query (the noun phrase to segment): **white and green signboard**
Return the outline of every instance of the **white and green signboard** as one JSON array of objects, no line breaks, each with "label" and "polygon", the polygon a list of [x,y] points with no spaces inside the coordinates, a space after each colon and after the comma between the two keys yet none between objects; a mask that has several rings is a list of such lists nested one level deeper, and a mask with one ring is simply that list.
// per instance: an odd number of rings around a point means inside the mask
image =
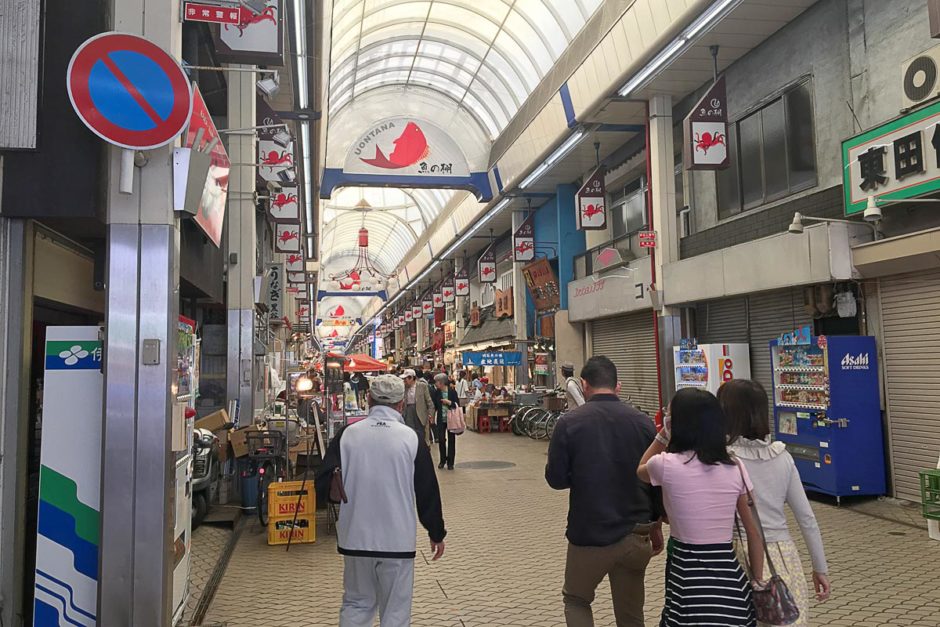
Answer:
[{"label": "white and green signboard", "polygon": [[845,204],[845,215],[850,216],[864,212],[869,197],[886,201],[914,198],[940,190],[940,101],[844,141],[842,145]]},{"label": "white and green signboard", "polygon": [[36,566],[35,573],[34,627],[67,626],[96,627],[99,541],[100,456],[103,402],[102,346],[98,327],[48,327],[46,340],[42,419],[43,426],[41,456]]}]

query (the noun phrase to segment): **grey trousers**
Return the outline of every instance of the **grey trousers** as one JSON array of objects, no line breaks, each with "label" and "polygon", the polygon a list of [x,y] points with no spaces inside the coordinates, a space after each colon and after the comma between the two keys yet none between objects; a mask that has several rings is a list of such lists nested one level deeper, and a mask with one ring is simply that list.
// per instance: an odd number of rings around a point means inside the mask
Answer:
[{"label": "grey trousers", "polygon": [[411,616],[414,576],[414,559],[395,559],[345,556],[344,581],[344,594],[340,614],[339,627],[373,627],[376,611],[380,616],[380,627],[409,627],[411,623]]}]

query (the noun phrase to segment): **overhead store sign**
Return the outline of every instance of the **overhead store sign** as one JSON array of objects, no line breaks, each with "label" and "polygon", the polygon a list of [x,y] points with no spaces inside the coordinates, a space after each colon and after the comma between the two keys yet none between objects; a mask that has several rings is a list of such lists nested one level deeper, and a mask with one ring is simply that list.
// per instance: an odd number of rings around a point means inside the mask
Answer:
[{"label": "overhead store sign", "polygon": [[469,275],[469,271],[465,264],[455,271],[455,294],[458,296],[468,296],[470,292]]},{"label": "overhead store sign", "polygon": [[607,222],[607,217],[605,179],[606,168],[600,166],[591,174],[579,190],[577,194],[577,230],[602,230],[606,228]]},{"label": "overhead store sign", "polygon": [[727,99],[725,78],[721,76],[692,110],[683,122],[684,140],[684,149],[683,156],[686,169],[693,170],[716,170],[725,169],[729,164],[729,155],[727,143]]},{"label": "overhead store sign", "polygon": [[466,365],[481,366],[517,366],[522,364],[522,354],[518,351],[500,351],[482,352],[469,351],[461,353],[462,362]]},{"label": "overhead store sign", "polygon": [[537,312],[555,310],[560,306],[560,293],[557,279],[549,261],[543,258],[535,261],[523,267],[522,271],[529,292],[534,302]]},{"label": "overhead store sign", "polygon": [[278,224],[276,226],[275,248],[276,252],[285,253],[297,253],[301,252],[300,225]]},{"label": "overhead store sign", "polygon": [[845,206],[845,214],[849,216],[864,212],[869,196],[886,201],[914,198],[940,190],[940,101],[927,107],[896,119],[843,142],[842,147]]},{"label": "overhead store sign", "polygon": [[258,2],[244,3],[238,24],[221,24],[214,35],[217,59],[222,62],[258,65],[283,66],[283,21],[282,0],[265,0],[263,7],[256,11],[252,6]]},{"label": "overhead store sign", "polygon": [[284,274],[284,269],[282,264],[271,264],[268,269],[268,277],[266,298],[266,302],[269,312],[269,316],[272,320],[281,318],[283,314]]},{"label": "overhead store sign", "polygon": [[291,253],[286,256],[285,262],[285,266],[288,272],[293,273],[299,272],[304,275],[304,279],[306,279],[304,264],[304,258],[302,253]]},{"label": "overhead store sign", "polygon": [[280,191],[272,193],[270,200],[269,210],[269,214],[273,222],[278,223],[299,224],[301,219],[298,189],[296,185],[284,185]]},{"label": "overhead store sign", "polygon": [[513,235],[513,259],[517,262],[524,262],[531,261],[535,256],[535,233],[533,216],[529,215],[516,230]]},{"label": "overhead store sign", "polygon": [[418,176],[450,176],[467,177],[471,174],[467,161],[458,145],[442,130],[427,122],[405,117],[387,119],[372,126],[353,143],[347,156],[343,172],[362,174],[393,174]]},{"label": "overhead store sign", "polygon": [[495,283],[497,279],[496,255],[492,245],[481,254],[478,263],[478,275],[480,283]]},{"label": "overhead store sign", "polygon": [[425,317],[429,318],[433,318],[434,309],[433,305],[433,301],[430,299],[426,299],[422,301],[422,312]]},{"label": "overhead store sign", "polygon": [[471,172],[469,163],[462,149],[448,133],[427,120],[410,117],[395,117],[376,121],[361,129],[359,135],[351,143],[346,154],[331,162],[334,167],[325,167],[320,192],[321,198],[329,198],[336,187],[353,185],[392,185],[400,187],[469,189],[482,203],[493,198],[488,172]]},{"label": "overhead store sign", "polygon": [[193,99],[189,80],[176,60],[150,41],[133,35],[111,32],[100,34],[85,41],[72,56],[67,71],[67,88],[74,110],[89,129],[107,142],[128,149],[145,150],[160,147],[174,140],[189,123]]},{"label": "overhead store sign", "polygon": [[513,314],[513,292],[511,287],[504,290],[497,289],[495,292],[495,309],[494,313],[497,318],[511,317]]},{"label": "overhead store sign", "polygon": [[442,298],[444,303],[451,303],[455,302],[456,293],[455,286],[455,281],[452,276],[448,276],[443,281],[441,289]]},{"label": "overhead store sign", "polygon": [[190,122],[186,137],[186,147],[202,150],[203,146],[195,146],[196,138],[200,136],[206,144],[215,141],[210,154],[210,166],[197,212],[194,219],[197,224],[218,248],[221,244],[231,163],[214,123],[197,85],[194,85],[192,111]]}]

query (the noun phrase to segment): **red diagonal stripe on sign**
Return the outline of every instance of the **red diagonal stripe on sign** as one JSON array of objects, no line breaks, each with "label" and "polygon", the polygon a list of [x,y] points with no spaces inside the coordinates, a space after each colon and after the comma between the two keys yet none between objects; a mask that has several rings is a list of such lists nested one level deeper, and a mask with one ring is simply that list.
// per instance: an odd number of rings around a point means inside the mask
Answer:
[{"label": "red diagonal stripe on sign", "polygon": [[153,121],[157,125],[163,123],[164,121],[146,99],[142,95],[135,86],[123,73],[108,55],[104,55],[100,59],[129,93],[135,101]]}]

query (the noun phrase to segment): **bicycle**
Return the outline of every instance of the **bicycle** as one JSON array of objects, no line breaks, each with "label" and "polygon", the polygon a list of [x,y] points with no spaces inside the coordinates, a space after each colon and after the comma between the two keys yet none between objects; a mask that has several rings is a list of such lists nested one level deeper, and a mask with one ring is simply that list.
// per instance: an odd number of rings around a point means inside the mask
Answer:
[{"label": "bicycle", "polygon": [[268,489],[271,484],[286,479],[288,474],[286,455],[287,449],[287,439],[283,431],[259,431],[246,433],[246,442],[249,452],[249,473],[253,471],[257,473],[258,479],[258,500],[257,509],[259,520],[262,526],[267,526],[269,521],[268,510]]}]

